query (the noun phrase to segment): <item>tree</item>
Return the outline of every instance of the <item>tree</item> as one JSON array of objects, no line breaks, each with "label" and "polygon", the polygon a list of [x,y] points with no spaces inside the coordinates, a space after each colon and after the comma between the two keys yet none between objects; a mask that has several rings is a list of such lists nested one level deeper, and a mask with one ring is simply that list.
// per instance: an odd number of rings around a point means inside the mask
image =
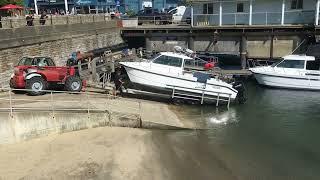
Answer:
[{"label": "tree", "polygon": [[0,0],[0,6],[2,6],[8,4],[9,4],[8,1],[9,0]]},{"label": "tree", "polygon": [[193,0],[179,0],[178,2],[178,6],[192,6]]},{"label": "tree", "polygon": [[3,6],[9,4],[13,4],[17,5],[22,6],[24,5],[24,1],[22,0],[0,0],[0,6]]}]

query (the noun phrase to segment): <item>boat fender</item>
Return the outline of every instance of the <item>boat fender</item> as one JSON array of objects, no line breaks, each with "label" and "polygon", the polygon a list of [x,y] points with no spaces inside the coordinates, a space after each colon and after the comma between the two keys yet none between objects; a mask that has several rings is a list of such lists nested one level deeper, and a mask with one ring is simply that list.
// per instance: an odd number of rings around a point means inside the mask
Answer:
[{"label": "boat fender", "polygon": [[210,69],[214,68],[215,64],[213,62],[209,62],[205,64],[204,67],[206,70],[210,70]]}]

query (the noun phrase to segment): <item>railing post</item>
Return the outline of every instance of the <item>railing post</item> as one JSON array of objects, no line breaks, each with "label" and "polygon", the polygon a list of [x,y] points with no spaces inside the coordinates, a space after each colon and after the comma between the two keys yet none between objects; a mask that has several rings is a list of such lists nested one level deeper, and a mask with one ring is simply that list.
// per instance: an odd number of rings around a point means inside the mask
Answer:
[{"label": "railing post", "polygon": [[252,25],[252,0],[250,0],[249,11],[249,25]]},{"label": "railing post", "polygon": [[53,97],[53,93],[51,90],[50,94],[51,100],[51,106],[52,116],[54,119],[54,104]]},{"label": "railing post", "polygon": [[319,12],[320,4],[320,0],[317,0],[316,9],[316,14],[315,21],[315,25],[318,26],[319,24]]},{"label": "railing post", "polygon": [[11,94],[12,90],[10,87],[9,92],[9,98],[10,112],[10,117],[13,118],[13,113],[12,100],[12,95]]},{"label": "railing post", "polygon": [[193,7],[191,7],[191,27],[194,27],[194,20]]},{"label": "railing post", "polygon": [[90,70],[92,74],[91,75],[92,81],[95,82],[99,82],[100,79],[97,79],[97,75],[96,77],[97,73],[96,64],[96,59],[92,59],[94,60],[91,60],[91,62],[89,62],[91,69],[92,70]]},{"label": "railing post", "polygon": [[266,12],[266,18],[265,21],[266,19],[265,25],[268,25],[268,12]]},{"label": "railing post", "polygon": [[78,70],[81,77],[82,70],[81,61],[78,61]]},{"label": "railing post", "polygon": [[216,107],[218,107],[219,103],[219,99],[220,93],[218,93],[218,95],[216,103]]},{"label": "railing post", "polygon": [[89,110],[90,106],[89,103],[90,103],[89,99],[89,95],[87,91],[86,93],[87,99],[87,106],[88,120],[90,117],[90,108]]},{"label": "railing post", "polygon": [[201,104],[203,104],[204,98],[204,90],[202,91]]},{"label": "railing post", "polygon": [[283,0],[282,3],[282,8],[281,21],[281,25],[284,25],[285,11],[285,0]]},{"label": "railing post", "polygon": [[231,94],[229,94],[228,102],[227,107],[229,111],[230,104]]},{"label": "railing post", "polygon": [[235,15],[235,24],[233,25],[237,25],[237,13],[233,14]]},{"label": "railing post", "polygon": [[173,100],[175,92],[175,87],[173,87],[172,98]]},{"label": "railing post", "polygon": [[222,26],[222,3],[220,0],[219,7],[219,26]]}]

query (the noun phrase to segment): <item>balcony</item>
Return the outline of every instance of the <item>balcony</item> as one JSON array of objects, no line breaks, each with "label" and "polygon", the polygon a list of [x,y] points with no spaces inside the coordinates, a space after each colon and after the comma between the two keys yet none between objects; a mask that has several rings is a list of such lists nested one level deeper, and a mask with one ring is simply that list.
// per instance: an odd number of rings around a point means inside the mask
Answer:
[{"label": "balcony", "polygon": [[[252,15],[251,25],[263,25],[267,26],[278,25],[307,25],[314,24],[315,18],[315,11],[307,11],[297,10],[293,11],[284,11],[283,22],[282,24],[282,12],[253,12]],[[212,26],[235,25],[233,26],[242,25],[250,25],[250,13],[222,13],[221,22],[220,21],[220,14],[193,14],[193,26]]]}]

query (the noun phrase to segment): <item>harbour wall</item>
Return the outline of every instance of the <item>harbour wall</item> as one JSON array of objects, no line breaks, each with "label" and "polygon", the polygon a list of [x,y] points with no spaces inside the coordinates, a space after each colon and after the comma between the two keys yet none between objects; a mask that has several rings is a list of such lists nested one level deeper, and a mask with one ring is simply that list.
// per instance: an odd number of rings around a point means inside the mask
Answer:
[{"label": "harbour wall", "polygon": [[45,136],[98,127],[108,126],[155,129],[163,129],[170,130],[202,128],[192,120],[182,119],[177,116],[174,110],[171,110],[168,104],[158,102],[111,96],[91,88],[88,92],[83,92],[75,94],[56,92],[49,93],[42,96],[27,96],[19,94],[13,94],[9,92],[0,92],[0,144],[9,144],[28,140]]},{"label": "harbour wall", "polygon": [[57,65],[64,65],[72,52],[79,51],[84,52],[90,50],[111,46],[123,43],[123,40],[120,35],[120,31],[115,21],[109,20],[111,21],[94,22],[90,22],[82,24],[65,24],[45,26],[35,26],[5,29],[0,29],[0,71],[2,79],[7,79],[12,71],[12,67],[19,61],[19,59],[25,56],[48,56],[54,59]]},{"label": "harbour wall", "polygon": [[74,131],[91,128],[107,126],[130,127],[134,128],[139,127],[141,123],[138,115],[134,116],[130,116],[130,118],[118,116],[117,114],[113,114],[106,111],[105,112],[99,111],[94,111],[89,114],[85,111],[55,111],[54,114],[51,112],[27,111],[29,112],[14,112],[11,116],[6,113],[0,113],[0,144],[8,144],[20,142],[32,139],[50,135],[55,134],[59,134]]}]

